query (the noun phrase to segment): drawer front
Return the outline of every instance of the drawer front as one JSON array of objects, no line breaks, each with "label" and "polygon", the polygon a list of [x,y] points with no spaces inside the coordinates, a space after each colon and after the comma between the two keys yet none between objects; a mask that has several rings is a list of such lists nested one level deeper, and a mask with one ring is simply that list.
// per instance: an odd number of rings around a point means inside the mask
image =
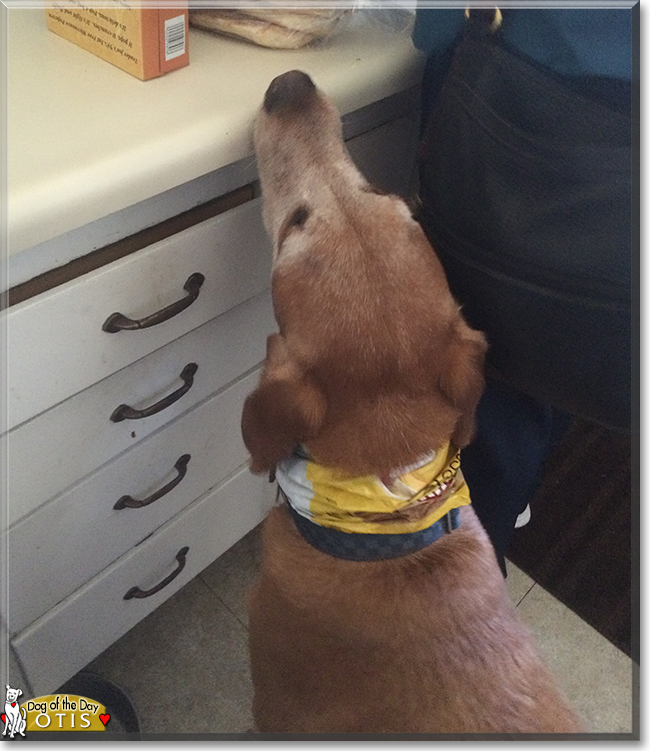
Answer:
[{"label": "drawer front", "polygon": [[[7,311],[8,370],[7,415],[9,429],[18,425],[270,287],[271,253],[261,219],[260,200],[256,199],[181,232],[111,264],[17,305]],[[193,273],[203,274],[205,280],[195,301],[184,310],[165,322],[148,328],[108,333],[101,328],[111,314],[118,312],[132,319],[142,319],[186,297],[183,287]]]},{"label": "drawer front", "polygon": [[[20,522],[8,532],[7,543],[10,570],[8,619],[11,634],[20,631],[126,552],[196,499],[218,484],[247,460],[248,455],[240,433],[241,414],[244,400],[257,384],[258,370],[187,413]],[[160,498],[142,508],[113,508],[120,498],[146,499],[176,480],[175,485]],[[190,459],[185,466],[174,467],[179,459],[189,455]]]},{"label": "drawer front", "polygon": [[[269,293],[264,293],[195,330],[12,431],[7,435],[8,483],[8,525],[14,523],[100,466],[160,428],[261,362],[265,355],[265,339],[275,328]],[[199,365],[191,387],[176,403],[149,417],[112,423],[110,416],[117,407],[124,403],[141,408],[155,403],[162,397],[182,387],[181,372],[190,362]]]},{"label": "drawer front", "polygon": [[[36,696],[52,692],[208,565],[263,519],[273,500],[272,487],[265,478],[256,477],[244,468],[221,486],[200,499],[144,542],[132,550],[15,638],[13,643]],[[177,570],[179,564],[175,557],[184,546],[190,546],[182,572],[159,592],[143,599],[124,600],[124,596],[134,585],[148,591]]]}]

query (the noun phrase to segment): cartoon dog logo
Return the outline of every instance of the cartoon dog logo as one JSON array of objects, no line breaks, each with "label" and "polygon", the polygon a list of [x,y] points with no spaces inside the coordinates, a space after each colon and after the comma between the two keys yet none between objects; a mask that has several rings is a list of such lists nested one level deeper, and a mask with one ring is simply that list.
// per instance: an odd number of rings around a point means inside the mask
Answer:
[{"label": "cartoon dog logo", "polygon": [[15,689],[6,684],[6,698],[4,712],[1,717],[5,724],[4,730],[1,736],[6,736],[9,730],[9,737],[13,739],[16,732],[25,737],[26,719],[25,709],[22,707],[22,712],[17,700],[19,696],[23,693],[21,689]]}]

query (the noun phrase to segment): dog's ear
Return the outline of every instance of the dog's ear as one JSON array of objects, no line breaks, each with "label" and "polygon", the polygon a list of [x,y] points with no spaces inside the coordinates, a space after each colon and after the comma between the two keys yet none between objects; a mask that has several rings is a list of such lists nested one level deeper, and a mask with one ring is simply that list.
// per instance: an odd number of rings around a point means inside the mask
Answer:
[{"label": "dog's ear", "polygon": [[245,444],[251,455],[251,471],[257,473],[266,472],[274,468],[279,461],[290,456],[297,444],[308,440],[317,434],[322,424],[326,408],[326,399],[314,382],[290,359],[280,335],[272,335],[267,342],[267,357],[259,386],[246,398],[242,416],[242,433]]},{"label": "dog's ear", "polygon": [[471,328],[460,318],[455,325],[451,339],[444,357],[444,367],[439,376],[439,386],[442,392],[453,405],[461,411],[451,441],[457,448],[462,448],[470,443],[475,433],[475,412],[484,389],[484,362],[488,345],[483,334]]}]

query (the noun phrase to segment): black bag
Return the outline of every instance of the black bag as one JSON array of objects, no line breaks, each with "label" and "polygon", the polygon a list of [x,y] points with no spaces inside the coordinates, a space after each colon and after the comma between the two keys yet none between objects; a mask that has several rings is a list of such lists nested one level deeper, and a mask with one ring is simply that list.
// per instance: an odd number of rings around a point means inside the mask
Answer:
[{"label": "black bag", "polygon": [[471,324],[485,332],[490,343],[488,367],[508,384],[548,404],[616,429],[629,430],[631,417],[631,330],[632,206],[631,119],[629,110],[618,111],[577,90],[507,47],[485,23],[470,22],[428,118],[421,156],[420,174],[421,222],[446,270],[450,286]]}]

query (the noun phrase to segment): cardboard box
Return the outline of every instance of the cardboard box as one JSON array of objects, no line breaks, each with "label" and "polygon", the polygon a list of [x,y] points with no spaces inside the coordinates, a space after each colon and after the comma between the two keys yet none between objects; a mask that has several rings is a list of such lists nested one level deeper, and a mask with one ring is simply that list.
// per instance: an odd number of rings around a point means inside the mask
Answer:
[{"label": "cardboard box", "polygon": [[48,29],[143,80],[154,78],[189,64],[188,21],[187,1],[181,0],[175,8],[141,8],[138,2],[120,0],[104,0],[95,7],[92,0],[85,2],[74,0],[50,0],[46,5]]}]

